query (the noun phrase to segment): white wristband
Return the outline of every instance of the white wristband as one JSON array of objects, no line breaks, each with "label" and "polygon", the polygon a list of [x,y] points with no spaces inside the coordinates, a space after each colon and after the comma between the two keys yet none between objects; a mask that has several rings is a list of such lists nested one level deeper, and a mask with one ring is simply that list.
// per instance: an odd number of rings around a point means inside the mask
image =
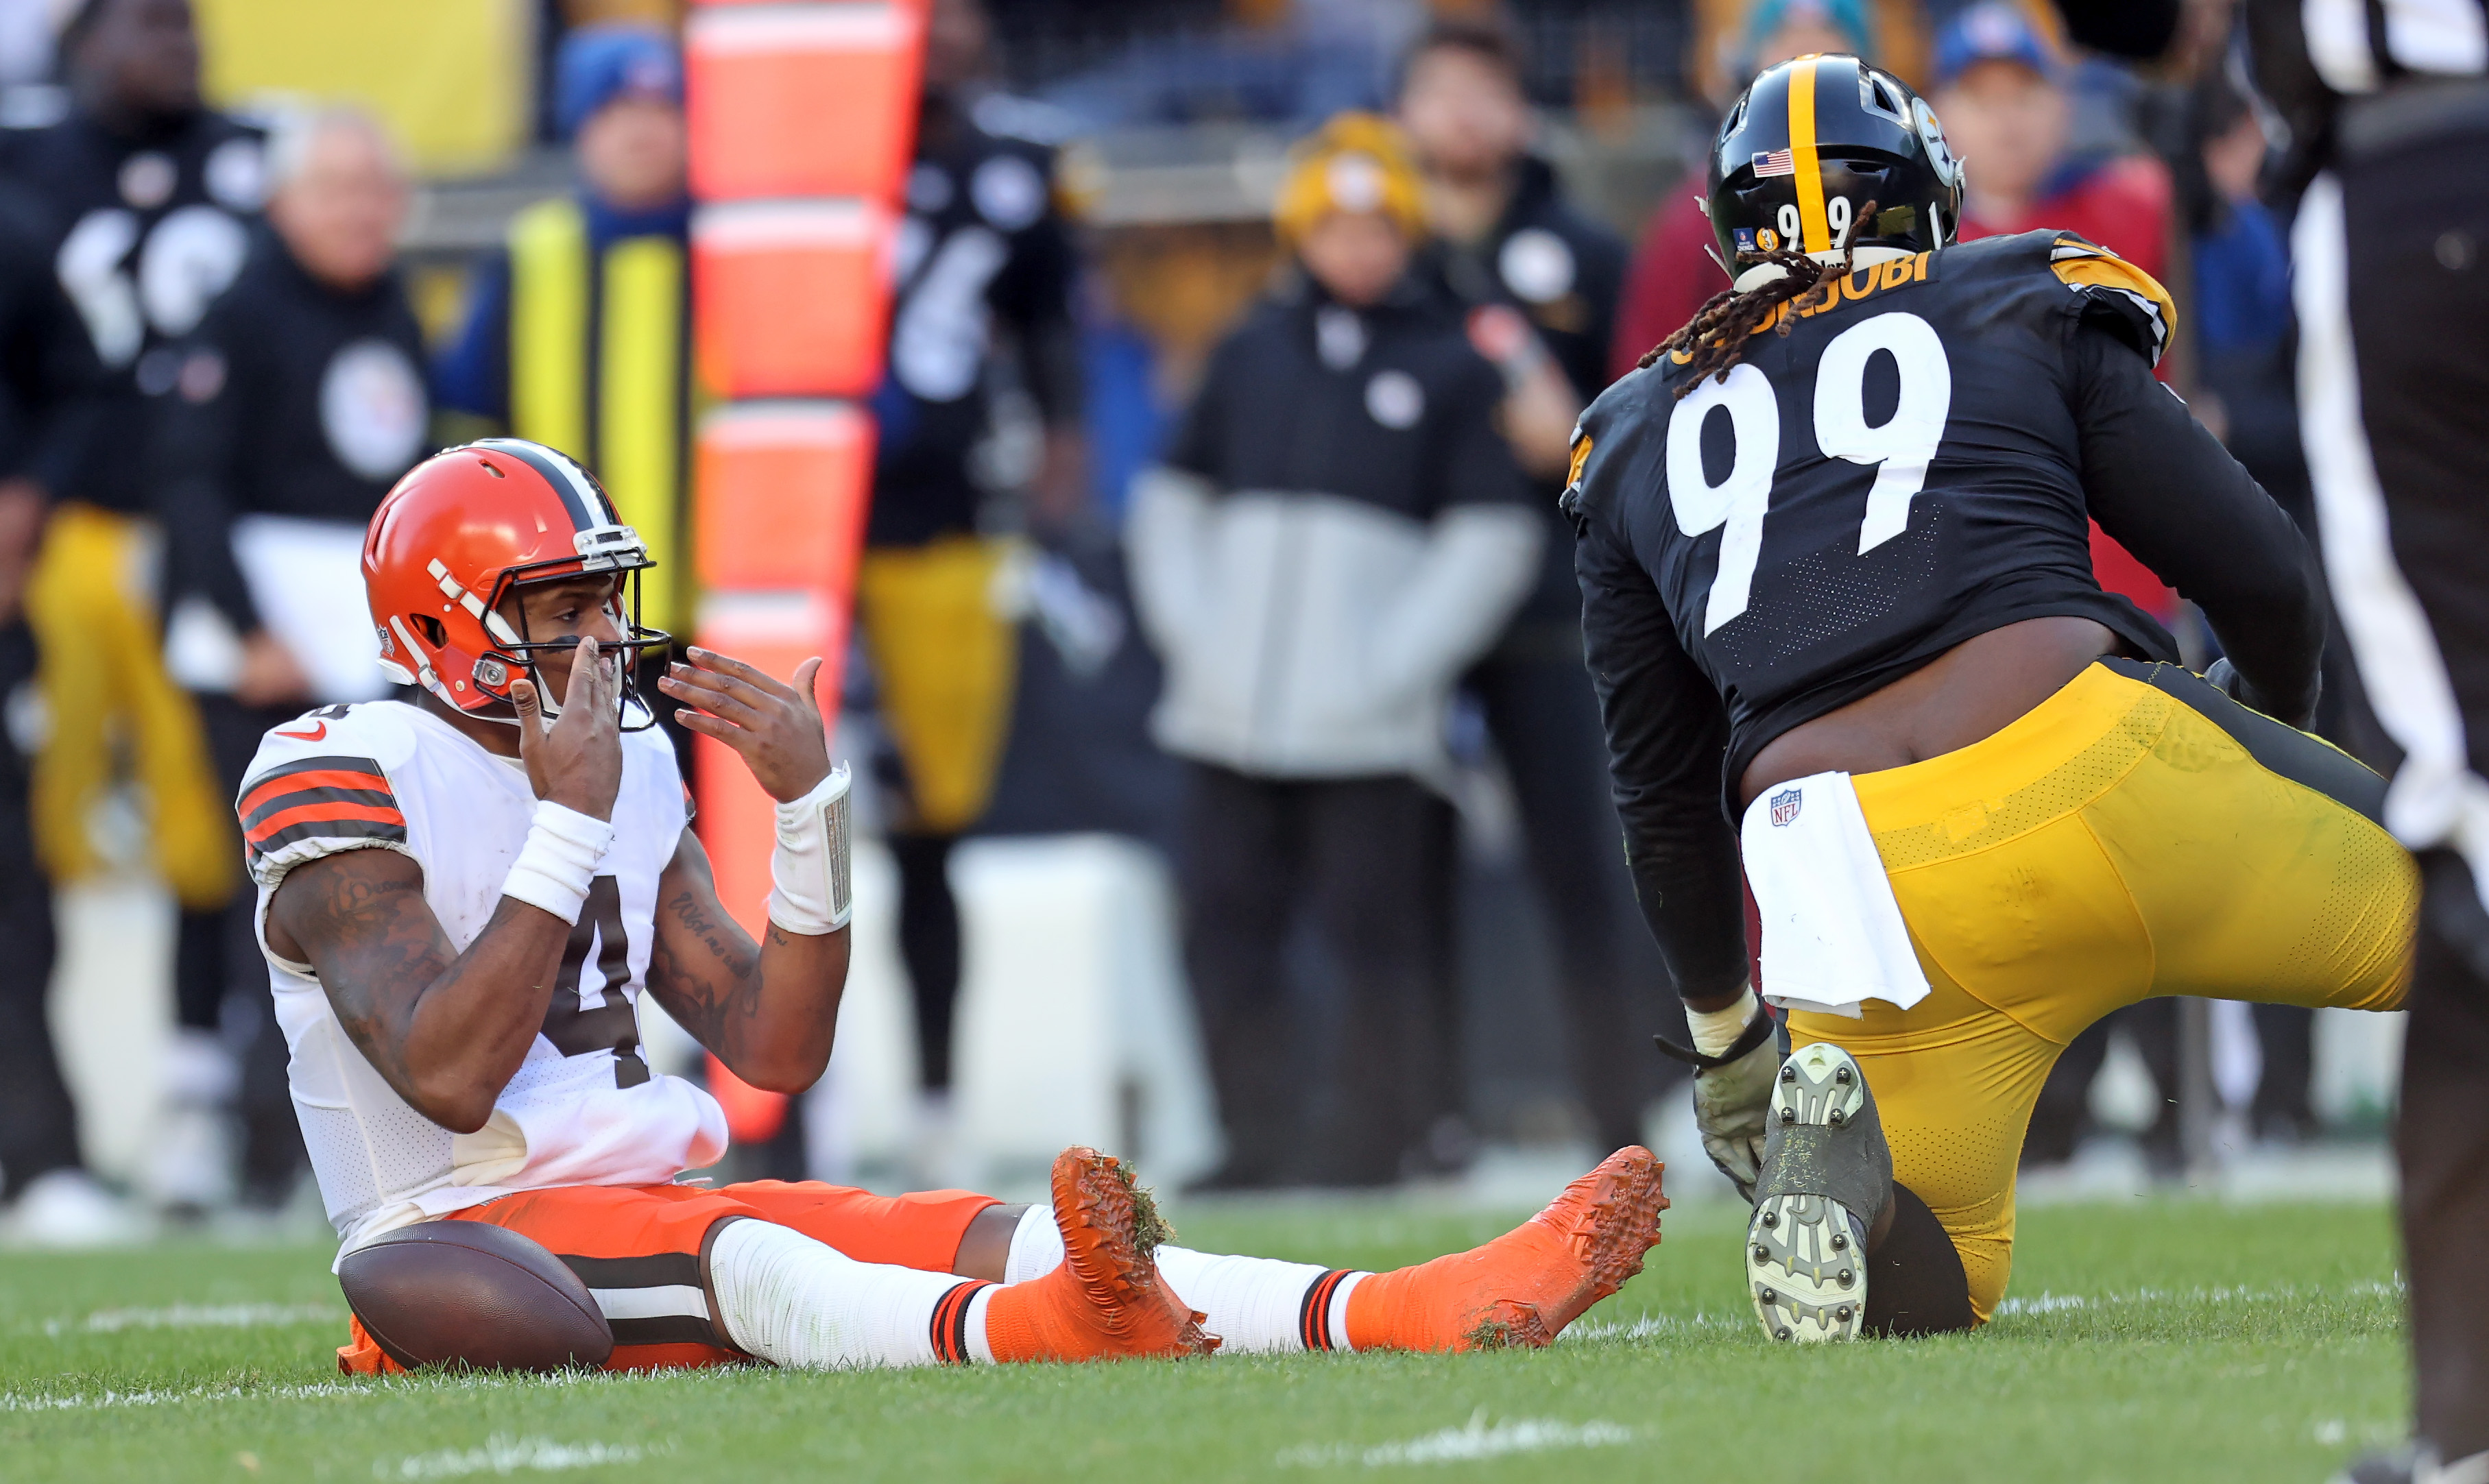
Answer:
[{"label": "white wristband", "polygon": [[1715,1012],[1704,1012],[1688,1009],[1686,1013],[1695,1049],[1706,1057],[1717,1057],[1733,1045],[1754,1018],[1759,1008],[1750,982],[1743,989],[1738,1000],[1727,1009]]},{"label": "white wristband", "polygon": [[527,842],[505,879],[501,895],[531,904],[575,926],[598,867],[614,838],[614,826],[549,800],[538,800]]},{"label": "white wristband", "polygon": [[776,843],[771,860],[772,890],[768,899],[768,917],[780,928],[800,935],[823,935],[846,927],[852,916],[850,859],[849,770],[842,763],[801,799],[776,805]]}]

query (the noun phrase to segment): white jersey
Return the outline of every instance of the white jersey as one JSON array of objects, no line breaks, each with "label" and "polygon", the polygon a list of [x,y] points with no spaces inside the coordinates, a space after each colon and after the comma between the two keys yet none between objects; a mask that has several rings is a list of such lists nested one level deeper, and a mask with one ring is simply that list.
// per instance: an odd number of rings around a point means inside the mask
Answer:
[{"label": "white jersey", "polygon": [[278,1020],[290,1044],[290,1090],[328,1213],[348,1249],[396,1227],[478,1204],[512,1191],[552,1185],[657,1184],[719,1158],[728,1145],[724,1113],[705,1090],[648,1069],[639,1047],[636,1010],[653,947],[655,895],[688,820],[687,798],[671,746],[656,729],[623,734],[623,774],[612,819],[615,833],[568,944],[543,1027],[481,1130],[453,1135],[407,1104],[351,1042],[309,965],[282,959],[266,946],[266,912],[289,870],[324,855],[367,847],[398,850],[422,867],[424,899],[460,953],[488,926],[529,830],[535,800],[518,760],[494,755],[443,720],[408,703],[384,701],[323,707],[266,734],[238,800]]}]

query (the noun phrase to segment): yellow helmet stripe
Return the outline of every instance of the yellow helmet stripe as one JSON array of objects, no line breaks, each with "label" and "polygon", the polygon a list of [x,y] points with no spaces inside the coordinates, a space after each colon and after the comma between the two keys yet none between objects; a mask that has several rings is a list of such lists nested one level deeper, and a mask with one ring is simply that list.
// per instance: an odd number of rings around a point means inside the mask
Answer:
[{"label": "yellow helmet stripe", "polygon": [[1818,159],[1816,122],[1816,83],[1818,58],[1811,56],[1793,62],[1788,84],[1788,127],[1804,252],[1824,252],[1832,249]]}]

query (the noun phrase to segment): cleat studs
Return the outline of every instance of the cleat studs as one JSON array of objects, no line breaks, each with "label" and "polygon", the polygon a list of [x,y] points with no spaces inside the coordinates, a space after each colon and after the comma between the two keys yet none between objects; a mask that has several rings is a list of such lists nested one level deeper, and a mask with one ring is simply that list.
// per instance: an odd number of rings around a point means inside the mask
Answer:
[{"label": "cleat studs", "polygon": [[1837,1280],[1842,1287],[1846,1288],[1852,1285],[1854,1275],[1851,1270],[1844,1269],[1837,1274]]},{"label": "cleat studs", "polygon": [[1850,1068],[1845,1066],[1836,1070],[1835,1078],[1836,1082],[1845,1086],[1853,1080],[1853,1074]]},{"label": "cleat studs", "polygon": [[1845,1234],[1835,1233],[1830,1240],[1830,1246],[1837,1251],[1845,1250],[1848,1244],[1848,1237]]},{"label": "cleat studs", "polygon": [[1844,1126],[1845,1122],[1845,1114],[1841,1110],[1836,1108],[1829,1113],[1829,1123],[1836,1127]]},{"label": "cleat studs", "polygon": [[1774,1333],[1777,1341],[1788,1342],[1793,1339],[1792,1333],[1787,1327],[1776,1328]]},{"label": "cleat studs", "polygon": [[1781,1122],[1785,1125],[1793,1125],[1796,1121],[1796,1110],[1784,1107],[1780,1112]]},{"label": "cleat studs", "polygon": [[1797,1078],[1797,1071],[1793,1065],[1786,1064],[1782,1067],[1780,1073],[1780,1080],[1785,1083],[1794,1083]]},{"label": "cleat studs", "polygon": [[1779,1300],[1779,1297],[1775,1291],[1769,1288],[1760,1289],[1759,1297],[1764,1304],[1776,1304]]},{"label": "cleat studs", "polygon": [[1777,1227],[1778,1215],[1776,1212],[1766,1211],[1761,1213],[1761,1222],[1767,1228]]},{"label": "cleat studs", "polygon": [[1852,1309],[1845,1304],[1836,1309],[1835,1314],[1836,1319],[1845,1325],[1852,1317]]},{"label": "cleat studs", "polygon": [[1770,1250],[1766,1244],[1759,1242],[1754,1245],[1753,1251],[1755,1259],[1759,1262],[1767,1261],[1770,1256]]}]

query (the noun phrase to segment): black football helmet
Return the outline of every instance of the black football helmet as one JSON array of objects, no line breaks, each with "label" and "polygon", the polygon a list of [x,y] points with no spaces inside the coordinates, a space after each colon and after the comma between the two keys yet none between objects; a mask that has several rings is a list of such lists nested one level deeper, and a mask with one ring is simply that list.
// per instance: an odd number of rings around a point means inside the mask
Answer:
[{"label": "black football helmet", "polygon": [[[1710,153],[1707,209],[1723,263],[1732,267],[1772,251],[1837,252],[1848,246],[1890,246],[1914,252],[1934,249],[1953,242],[1960,219],[1963,174],[1931,107],[1898,78],[1848,55],[1817,55],[1777,65],[1760,73],[1728,110]],[[1877,209],[1872,221],[1852,219],[1872,203]]]}]

